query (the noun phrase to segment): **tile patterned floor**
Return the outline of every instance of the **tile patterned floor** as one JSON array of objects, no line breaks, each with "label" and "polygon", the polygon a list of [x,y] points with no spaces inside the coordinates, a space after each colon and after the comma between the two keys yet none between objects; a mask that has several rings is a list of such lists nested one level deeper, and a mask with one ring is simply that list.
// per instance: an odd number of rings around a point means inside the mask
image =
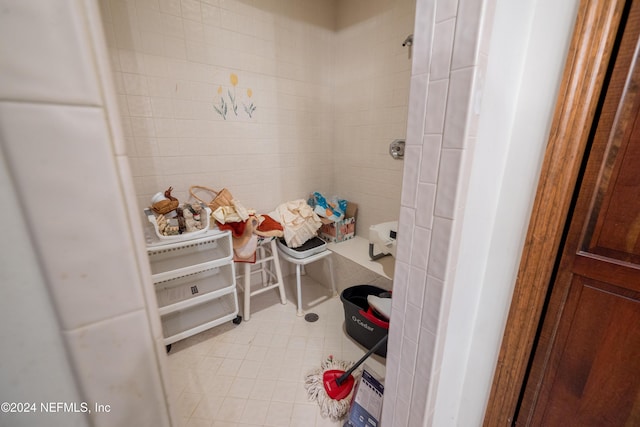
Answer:
[{"label": "tile patterned floor", "polygon": [[[307,276],[303,276],[303,306],[305,313],[313,312],[319,315],[319,320],[311,323],[296,315],[294,276],[287,276],[285,280],[288,303],[282,306],[276,290],[252,297],[251,321],[235,325],[229,322],[174,344],[169,355],[170,379],[179,427],[244,427],[248,426],[295,427],[326,427],[343,425],[321,417],[318,405],[307,398],[307,393],[303,386],[305,375],[329,355],[339,359],[357,361],[367,350],[349,337],[344,330],[344,310],[339,297],[330,298],[330,290]],[[365,361],[367,365],[383,377],[385,373],[385,358],[374,355]],[[239,292],[240,308],[243,294]]]}]

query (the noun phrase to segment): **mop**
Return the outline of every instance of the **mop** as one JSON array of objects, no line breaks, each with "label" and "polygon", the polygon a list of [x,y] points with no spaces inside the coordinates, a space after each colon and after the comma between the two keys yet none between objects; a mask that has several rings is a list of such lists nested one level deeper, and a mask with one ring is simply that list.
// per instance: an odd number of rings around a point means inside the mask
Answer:
[{"label": "mop", "polygon": [[[389,334],[385,334],[360,360],[353,364],[349,362],[335,360],[330,356],[322,362],[320,368],[313,371],[305,377],[305,388],[308,393],[309,400],[316,400],[320,406],[322,417],[337,421],[344,417],[348,411],[351,403],[355,379],[352,373],[372,354],[386,343]],[[391,317],[391,304],[390,293],[386,292],[383,298],[372,295],[367,295],[367,301],[370,307],[379,315],[387,320]],[[360,375],[359,371],[356,376]]]},{"label": "mop", "polygon": [[321,367],[313,371],[306,376],[305,383],[305,389],[307,390],[309,400],[316,400],[321,408],[321,413],[322,417],[329,418],[333,421],[337,421],[344,417],[349,409],[353,392],[353,387],[355,383],[355,379],[352,373],[372,354],[379,348],[386,343],[388,335],[385,335],[382,339],[375,344],[360,360],[353,364],[349,362],[334,360],[331,355],[321,363]]}]

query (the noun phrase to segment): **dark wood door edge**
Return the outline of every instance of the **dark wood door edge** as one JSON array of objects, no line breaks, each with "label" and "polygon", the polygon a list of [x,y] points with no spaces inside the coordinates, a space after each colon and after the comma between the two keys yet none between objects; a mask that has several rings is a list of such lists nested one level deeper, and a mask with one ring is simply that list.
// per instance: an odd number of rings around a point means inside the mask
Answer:
[{"label": "dark wood door edge", "polygon": [[484,427],[511,426],[538,327],[565,224],[595,113],[598,104],[614,42],[626,0],[581,0],[559,92],[547,146],[507,321],[484,419]]}]

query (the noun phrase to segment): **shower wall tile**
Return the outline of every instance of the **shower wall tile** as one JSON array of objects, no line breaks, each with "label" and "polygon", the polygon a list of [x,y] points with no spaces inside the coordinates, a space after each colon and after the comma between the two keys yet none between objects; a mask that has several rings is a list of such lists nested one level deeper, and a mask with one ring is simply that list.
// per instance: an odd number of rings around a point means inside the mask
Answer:
[{"label": "shower wall tile", "polygon": [[415,226],[415,209],[402,206],[400,210],[399,226],[397,244],[396,259],[403,262],[410,264],[411,258],[411,252],[413,244],[413,230]]},{"label": "shower wall tile", "polygon": [[[52,106],[46,104],[4,103],[0,107],[0,119],[4,133],[8,156],[16,172],[16,183],[28,208],[26,214],[39,238],[38,244],[53,295],[64,327],[70,329],[143,307],[143,300],[139,290],[131,286],[130,278],[138,275],[129,239],[130,231],[123,208],[111,202],[122,198],[115,164],[103,161],[113,156],[102,110],[94,107]],[[97,191],[99,196],[89,205],[80,202]],[[81,244],[93,247],[92,251],[78,252],[77,247]],[[38,165],[38,174],[32,173],[34,163]],[[46,220],[43,220],[42,206],[46,206]],[[42,185],[42,176],[47,177],[47,186]],[[82,214],[73,214],[77,208]]]},{"label": "shower wall tile", "polygon": [[[448,311],[449,305],[446,300],[449,299],[445,296],[443,300],[441,311],[441,317],[438,324],[438,329],[437,336],[441,337],[445,337],[449,326],[448,319]],[[437,345],[434,357],[434,375],[439,375],[440,370],[444,354],[444,345]]]},{"label": "shower wall tile", "polygon": [[411,77],[411,90],[409,96],[409,109],[407,123],[407,134],[406,143],[409,145],[420,145],[422,142],[422,136],[424,133],[424,120],[427,102],[428,91],[427,91],[429,74],[420,74]]},{"label": "shower wall tile", "polygon": [[[157,307],[157,302],[154,287],[151,278],[151,270],[148,261],[148,256],[145,249],[146,241],[143,235],[134,231],[136,229],[143,229],[139,212],[136,205],[132,203],[127,203],[125,207],[132,222],[130,239],[132,240],[134,253],[141,273],[139,275],[145,300],[152,307]],[[131,174],[131,167],[127,156],[118,156],[116,160],[123,191],[124,200],[135,200],[135,189],[134,180]],[[160,354],[166,350],[164,343],[164,338],[160,320],[160,316],[150,315],[149,320],[150,330],[153,338],[160,349]]]},{"label": "shower wall tile", "polygon": [[[181,38],[176,38],[168,36],[165,36],[163,41],[164,47],[164,55],[170,58],[183,60],[187,60],[187,54],[185,40]],[[135,45],[130,47],[135,48]]]},{"label": "shower wall tile", "polygon": [[441,146],[442,144],[442,135],[423,135],[422,158],[419,181],[426,183],[436,184],[439,171]]},{"label": "shower wall tile", "polygon": [[480,55],[489,55],[490,38],[491,39],[493,24],[495,18],[496,0],[487,0],[485,3],[481,26],[480,34],[479,51]]},{"label": "shower wall tile", "polygon": [[445,114],[447,107],[447,92],[449,89],[449,80],[432,81],[429,84],[424,129],[424,134],[441,134],[444,126]]},{"label": "shower wall tile", "polygon": [[464,153],[462,150],[446,148],[442,150],[441,156],[440,171],[438,179],[438,189],[435,204],[435,215],[445,218],[454,219],[458,192],[460,183],[460,176],[463,164],[463,157]]},{"label": "shower wall tile", "polygon": [[[388,353],[387,357],[385,381],[385,391],[384,410],[381,419],[381,425],[391,425],[393,418],[398,387],[399,361],[392,359]],[[393,344],[391,340],[392,335],[390,331],[388,347],[389,347]]]},{"label": "shower wall tile", "polygon": [[163,26],[163,19],[162,14],[158,11],[151,9],[142,7],[138,7],[139,3],[136,7],[136,14],[138,25],[138,29],[142,32],[150,32],[161,33]]},{"label": "shower wall tile", "polygon": [[187,20],[200,21],[202,20],[202,14],[200,6],[200,2],[196,0],[181,0],[181,5],[182,17]]},{"label": "shower wall tile", "polygon": [[452,55],[456,20],[450,19],[445,21],[440,22],[435,25],[432,57],[432,61],[430,69],[430,78],[433,80],[448,79],[451,68]]},{"label": "shower wall tile", "polygon": [[404,336],[409,342],[407,345],[403,340],[401,359],[401,369],[406,369],[414,373],[417,348],[416,344],[419,338],[419,333],[421,322],[421,317],[422,313],[421,308],[415,305],[409,300],[408,300],[405,311]]},{"label": "shower wall tile", "polygon": [[423,305],[424,296],[426,285],[426,270],[416,267],[411,267],[409,276],[407,282],[407,300],[413,302],[411,303],[415,305],[422,309]]},{"label": "shower wall tile", "polygon": [[[402,322],[403,342],[389,348],[388,359],[399,358],[401,368],[395,378],[386,379],[397,385],[397,389],[386,393],[382,422],[391,426],[418,425],[431,426],[437,393],[452,292],[451,284],[456,268],[461,225],[477,129],[483,81],[482,77],[486,62],[478,54],[480,31],[484,34],[490,33],[491,18],[485,15],[491,13],[493,0],[482,1],[464,0],[417,0],[416,41],[412,73],[412,88],[407,135],[410,142],[420,141],[420,162],[405,162],[403,184],[404,188],[399,228],[408,227],[413,229],[413,238],[404,240],[399,235],[397,257],[398,265],[402,265],[402,280],[394,280],[394,293],[402,292],[406,299],[403,314],[393,311],[391,323]],[[417,362],[413,378],[407,378],[402,369],[413,361],[412,355],[403,352],[405,342],[417,344]],[[420,40],[427,37],[433,41],[433,49],[420,46]],[[420,309],[416,311],[416,297],[423,295]],[[426,109],[421,95],[413,92],[421,88],[426,98]],[[422,139],[414,139],[415,132],[424,132]],[[416,163],[420,169],[416,177]],[[401,381],[412,382],[405,385]]]},{"label": "shower wall tile", "polygon": [[170,426],[166,413],[148,410],[128,411],[116,410],[116,408],[157,408],[164,405],[164,396],[154,364],[149,363],[149,355],[155,351],[154,344],[149,338],[146,324],[147,320],[143,309],[91,325],[63,333],[74,358],[74,365],[85,396],[83,400],[111,405],[112,412],[91,412],[90,417],[94,426],[138,425]]},{"label": "shower wall tile", "polygon": [[477,64],[477,58],[480,35],[481,22],[483,15],[484,1],[470,0],[459,0],[458,11],[458,22],[456,26],[455,39],[453,51],[452,68],[454,70],[472,66]]},{"label": "shower wall tile", "polygon": [[[403,362],[410,358],[415,360],[415,355],[412,357],[403,357],[401,360],[401,364],[398,376],[398,383],[397,400],[411,400],[411,393],[413,380],[414,370],[414,366],[407,366],[403,369],[402,362]],[[406,348],[411,346],[412,344],[415,349],[415,344],[405,337],[402,344],[403,345],[402,352]]]},{"label": "shower wall tile", "polygon": [[434,334],[438,332],[438,328],[440,313],[440,308],[443,304],[443,292],[444,282],[441,280],[431,276],[428,276],[426,280],[426,290],[423,304],[425,308],[424,314],[422,318],[422,327]]},{"label": "shower wall tile", "polygon": [[[121,113],[127,136],[134,136],[135,154],[131,160],[139,205],[146,205],[152,194],[172,184],[178,198],[188,198],[187,189],[192,184],[229,187],[237,198],[247,205],[260,210],[270,210],[283,201],[306,196],[311,191],[322,189],[330,193],[335,179],[330,161],[332,140],[331,124],[333,92],[331,74],[333,45],[326,42],[334,29],[328,11],[334,9],[331,3],[298,8],[293,0],[284,2],[278,7],[287,13],[297,7],[298,20],[281,19],[280,12],[253,7],[240,1],[212,2],[163,0],[158,2],[136,2],[132,5],[114,1],[106,1],[109,15],[103,22],[107,33],[122,33],[110,46],[117,92],[125,96]],[[379,212],[385,205],[369,191],[363,202],[376,205],[366,211]],[[237,161],[221,166],[220,153],[236,153]],[[212,106],[219,105],[224,97],[229,113],[223,118]],[[391,176],[398,188],[401,182],[400,165],[398,161]],[[251,119],[244,113],[249,100],[257,107]],[[237,97],[237,114],[232,112],[230,96]],[[383,188],[388,184],[377,179],[370,184]],[[279,177],[293,175],[296,179],[281,183]],[[238,85],[232,86],[231,73],[238,77]],[[348,170],[350,158],[345,156],[343,169]],[[148,161],[159,156],[164,158],[163,162]],[[363,174],[354,175],[364,185]],[[399,201],[399,191],[391,191]],[[313,50],[314,56],[305,55],[308,50]],[[254,173],[246,174],[250,164]]]},{"label": "shower wall tile", "polygon": [[421,328],[420,333],[418,351],[418,360],[421,362],[416,365],[416,377],[422,379],[425,383],[429,384],[432,374],[433,362],[435,354],[436,342],[437,337],[435,333],[424,328]]},{"label": "shower wall tile", "polygon": [[151,104],[151,100],[149,97],[141,96],[126,96],[128,111],[131,116],[148,117],[153,117],[153,112]]},{"label": "shower wall tile", "polygon": [[428,229],[432,228],[436,197],[436,192],[437,186],[434,184],[418,182],[417,198],[417,202],[415,220],[416,226],[423,227]]},{"label": "shower wall tile", "polygon": [[417,184],[417,179],[420,170],[421,152],[421,148],[418,146],[405,146],[404,173],[404,177],[403,179],[401,205],[406,206],[415,207]]},{"label": "shower wall tile", "polygon": [[146,77],[138,74],[128,73],[124,72],[121,74],[124,87],[124,93],[128,95],[134,95],[145,96],[149,95],[149,88]]},{"label": "shower wall tile", "polygon": [[414,381],[413,388],[411,413],[410,414],[410,419],[423,422],[424,415],[427,405],[429,393],[431,387],[432,381],[433,360],[436,347],[436,335],[421,327],[417,355],[418,364],[416,364],[415,377],[421,379],[418,381]]},{"label": "shower wall tile", "polygon": [[[66,379],[79,385],[81,401],[105,403],[121,409],[127,421],[140,424],[169,425],[170,421],[162,383],[164,347],[161,343],[161,331],[143,244],[138,210],[130,204],[133,183],[126,155],[132,145],[123,135],[130,127],[122,126],[118,117],[118,103],[127,107],[122,74],[111,76],[108,62],[113,62],[118,70],[124,66],[132,75],[141,72],[140,56],[119,56],[119,51],[105,49],[105,37],[114,47],[120,41],[139,47],[138,30],[116,32],[114,26],[103,32],[101,19],[112,22],[114,17],[135,12],[137,6],[154,2],[78,1],[41,2],[4,0],[2,6],[4,11],[0,31],[7,30],[15,41],[10,52],[0,52],[0,67],[16,73],[2,81],[10,84],[12,93],[3,92],[4,86],[0,83],[0,121],[3,132],[2,144],[15,188],[20,194],[22,208],[40,257],[51,303],[58,316],[51,326],[59,331],[45,338],[66,342],[67,354],[76,374]],[[103,416],[92,414],[92,425],[109,425],[114,422],[113,412]],[[137,400],[148,412],[132,416],[132,401]],[[105,374],[116,387],[105,387],[106,382],[95,379]],[[131,102],[133,111],[144,110],[144,102]],[[116,335],[129,338],[119,342],[109,339]],[[123,341],[127,349],[127,358],[121,358]]]},{"label": "shower wall tile", "polygon": [[[393,421],[392,427],[405,427],[409,425],[409,421],[410,405],[409,401],[402,399],[398,398],[396,401],[394,414],[395,414]],[[407,387],[406,384],[402,386]]]},{"label": "shower wall tile", "polygon": [[[426,97],[424,91],[418,91],[419,98],[409,99],[411,61],[408,56],[408,48],[400,45],[405,37],[411,33],[414,11],[414,3],[395,0],[380,3],[372,16],[370,11],[358,1],[336,2],[336,16],[338,20],[333,42],[335,54],[333,74],[335,79],[332,103],[336,108],[333,116],[334,138],[332,150],[340,154],[334,164],[335,181],[333,187],[341,196],[358,202],[360,206],[358,224],[359,230],[365,230],[371,225],[398,217],[398,206],[402,203],[414,204],[415,198],[415,186],[402,187],[402,169],[412,168],[417,171],[419,167],[420,157],[412,158],[416,153],[408,148],[420,146],[419,132],[407,134],[407,121],[422,121],[421,113],[414,113],[412,117],[408,117],[407,103],[422,104],[423,110]],[[407,150],[403,161],[394,160],[388,153],[389,144],[396,139],[406,140]],[[416,85],[425,84],[426,76],[422,76],[410,84]],[[381,194],[386,194],[388,199],[384,200]]]},{"label": "shower wall tile", "polygon": [[97,105],[101,102],[97,84],[92,78],[94,71],[92,53],[84,31],[84,18],[77,9],[74,1],[43,2],[36,0],[4,2],[2,16],[0,20],[0,36],[5,42],[0,45],[0,67],[3,71],[3,76],[0,82],[0,99],[39,102],[64,102],[72,104]]},{"label": "shower wall tile", "polygon": [[404,312],[407,298],[407,295],[410,283],[410,274],[411,268],[406,262],[397,261],[395,265],[394,276],[393,281],[399,283],[405,283],[408,285],[394,288],[394,294],[392,300],[392,309],[395,310]]},{"label": "shower wall tile", "polygon": [[118,65],[119,63],[118,71],[123,71],[123,72],[140,74],[144,72],[143,55],[135,53],[136,52],[126,50],[118,51]]},{"label": "shower wall tile", "polygon": [[449,259],[449,250],[451,246],[451,232],[453,224],[453,220],[445,218],[434,217],[431,248],[429,259],[429,265],[427,271],[429,275],[445,281],[447,279],[446,275]]},{"label": "shower wall tile", "polygon": [[426,269],[429,257],[431,238],[431,230],[419,227],[416,225],[413,232],[413,239],[411,259],[411,265],[420,268],[424,268]]},{"label": "shower wall tile", "polygon": [[429,385],[429,382],[425,381],[414,381],[412,391],[412,401],[416,402],[411,405],[409,417],[407,425],[423,425],[425,412],[426,409]]},{"label": "shower wall tile", "polygon": [[466,68],[464,69],[452,71],[449,92],[447,102],[448,107],[446,113],[443,147],[450,148],[465,148],[465,137],[468,130],[468,120],[471,101],[473,98],[474,68]]},{"label": "shower wall tile", "polygon": [[449,252],[451,248],[451,233],[453,224],[453,220],[444,218],[435,217],[434,220],[432,235],[431,247],[428,265],[428,274],[446,282],[447,277],[446,276],[448,265]]},{"label": "shower wall tile", "polygon": [[[2,286],[0,334],[3,340],[2,368],[0,372],[0,381],[3,385],[3,395],[10,395],[14,401],[34,401],[38,402],[59,401],[77,402],[82,400],[67,356],[67,352],[59,337],[59,327],[43,275],[28,224],[24,216],[16,213],[22,210],[2,148],[0,151],[0,198],[3,203],[0,220],[3,225],[3,238],[1,242],[0,271]],[[46,423],[51,424],[50,414],[43,413],[39,415],[2,414],[3,424],[10,425],[30,425]],[[88,421],[72,413],[62,414],[58,413],[55,421],[59,425],[89,426]]]},{"label": "shower wall tile", "polygon": [[116,94],[115,89],[114,81],[110,67],[110,56],[108,51],[104,48],[106,45],[105,33],[100,14],[100,9],[95,1],[85,0],[84,5],[85,18],[88,24],[87,29],[92,45],[101,47],[93,49],[97,79],[101,88],[102,102],[107,122],[110,129],[112,147],[116,156],[125,156],[127,153],[127,145],[122,137],[123,131],[121,122],[119,119],[119,108],[121,101]]},{"label": "shower wall tile", "polygon": [[416,1],[415,19],[413,39],[412,54],[413,58],[412,63],[412,76],[428,73],[430,67],[433,36],[433,23],[436,12],[436,2],[432,1],[428,2]]},{"label": "shower wall tile", "polygon": [[181,0],[159,0],[160,11],[169,14],[177,16],[181,16]]},{"label": "shower wall tile", "polygon": [[202,14],[202,21],[204,25],[216,27],[220,26],[221,16],[221,12],[220,8],[216,6],[203,3],[201,6]]},{"label": "shower wall tile", "polygon": [[460,0],[438,0],[436,9],[435,22],[439,23],[439,22],[456,17],[458,13],[458,4]]}]

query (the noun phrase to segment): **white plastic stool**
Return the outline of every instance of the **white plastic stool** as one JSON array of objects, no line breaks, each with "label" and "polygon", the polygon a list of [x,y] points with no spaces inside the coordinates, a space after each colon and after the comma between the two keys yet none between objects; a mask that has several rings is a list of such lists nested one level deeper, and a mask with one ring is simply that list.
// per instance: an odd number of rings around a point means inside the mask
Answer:
[{"label": "white plastic stool", "polygon": [[295,258],[290,256],[278,248],[281,256],[285,261],[292,263],[296,265],[296,280],[297,302],[297,316],[303,316],[303,314],[301,299],[301,269],[306,265],[322,259],[327,258],[329,265],[333,296],[337,296],[332,258],[331,256],[332,252],[328,249],[305,258]]},{"label": "white plastic stool", "polygon": [[[243,320],[250,321],[250,297],[257,295],[277,287],[279,291],[282,305],[287,303],[279,258],[275,238],[269,241],[262,240],[258,245],[256,251],[256,259],[255,263],[244,263],[243,273],[237,276],[238,279],[243,278],[242,284],[238,283],[238,285],[244,293],[244,297]],[[261,273],[261,287],[255,290],[251,291],[251,275]],[[251,266],[258,266],[259,268],[255,269]]]}]

